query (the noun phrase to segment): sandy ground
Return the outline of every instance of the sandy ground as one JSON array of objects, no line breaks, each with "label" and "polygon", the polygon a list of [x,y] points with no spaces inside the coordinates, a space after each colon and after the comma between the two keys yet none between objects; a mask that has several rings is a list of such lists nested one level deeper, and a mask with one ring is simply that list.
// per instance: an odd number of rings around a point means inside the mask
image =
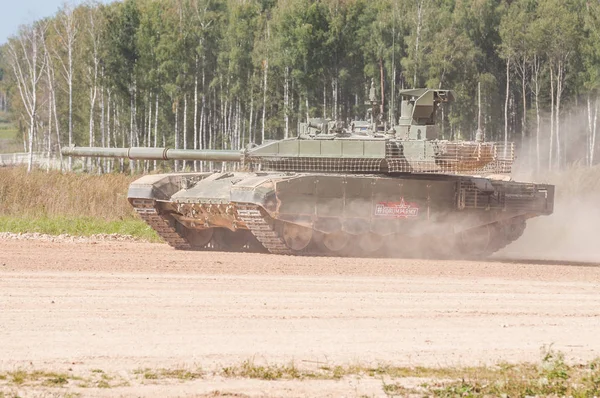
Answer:
[{"label": "sandy ground", "polygon": [[67,371],[85,375],[94,369],[120,376],[128,386],[105,389],[75,387],[30,389],[0,383],[0,392],[22,396],[59,396],[73,392],[86,396],[178,396],[235,393],[245,396],[384,396],[381,380],[351,377],[336,381],[268,381],[207,376],[203,379],[185,382],[160,380],[153,383],[134,378],[138,369],[180,368],[214,370],[252,360],[258,363],[310,366],[361,364],[365,365],[462,366],[539,360],[541,348],[549,346],[564,353],[568,361],[578,362],[600,357],[600,264],[495,259],[487,262],[294,257],[272,255],[174,251],[166,245],[129,242],[53,242],[4,239],[0,241],[0,373],[22,370]]}]

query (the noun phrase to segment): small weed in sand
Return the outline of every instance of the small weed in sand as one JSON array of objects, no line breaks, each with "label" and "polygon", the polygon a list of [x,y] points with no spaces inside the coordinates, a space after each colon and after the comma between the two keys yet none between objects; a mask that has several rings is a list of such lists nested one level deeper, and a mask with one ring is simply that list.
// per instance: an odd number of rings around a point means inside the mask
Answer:
[{"label": "small weed in sand", "polygon": [[26,371],[18,370],[16,371],[8,373],[11,378],[12,383],[19,385],[24,384],[28,377],[28,373]]},{"label": "small weed in sand", "polygon": [[160,372],[161,376],[166,378],[182,380],[192,380],[204,377],[201,368],[195,371],[191,371],[186,369],[175,369],[171,370],[165,369],[161,369]]},{"label": "small weed in sand", "polygon": [[226,367],[221,370],[221,375],[225,377],[236,377],[267,380],[288,379],[300,379],[307,378],[307,372],[302,372],[292,363],[285,365],[257,365],[251,360],[247,360],[238,366]]},{"label": "small weed in sand", "polygon": [[[86,383],[85,387],[91,388],[95,387],[97,388],[108,389],[112,388],[119,387],[129,386],[129,383],[117,376],[112,376],[105,373],[104,372],[100,373],[96,372],[95,375],[100,375],[99,379],[93,379],[90,383]],[[82,384],[80,387],[84,387]]]},{"label": "small weed in sand", "polygon": [[57,386],[57,387],[65,385],[69,383],[68,377],[62,376],[58,376],[56,377],[50,378],[45,381],[44,384],[48,386]]},{"label": "small weed in sand", "polygon": [[171,379],[175,379],[183,381],[197,379],[203,377],[204,373],[200,368],[193,370],[183,368],[167,369],[156,369],[144,368],[142,369],[136,369],[133,373],[137,375],[141,375],[145,380]]}]

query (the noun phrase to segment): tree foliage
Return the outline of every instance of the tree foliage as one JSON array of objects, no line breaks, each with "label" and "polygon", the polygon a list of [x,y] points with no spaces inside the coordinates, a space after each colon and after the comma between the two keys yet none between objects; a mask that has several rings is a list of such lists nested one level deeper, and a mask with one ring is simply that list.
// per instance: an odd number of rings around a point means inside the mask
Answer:
[{"label": "tree foliage", "polygon": [[[369,87],[374,83],[391,123],[400,116],[398,89],[424,86],[456,90],[459,100],[442,113],[441,127],[445,138],[472,139],[477,128],[483,128],[487,140],[517,139],[525,157],[538,159],[532,163],[561,167],[584,158],[593,164],[600,86],[600,2],[594,0],[166,0],[124,0],[106,5],[90,3],[71,9],[65,6],[43,24],[49,25],[44,36],[48,73],[39,79],[39,107],[33,120],[19,96],[18,82],[11,70],[25,59],[11,59],[6,47],[0,49],[0,92],[9,97],[14,116],[28,125],[34,122],[34,146],[57,152],[60,145],[72,140],[77,145],[158,145],[239,149],[250,143],[292,135],[298,123],[308,117],[352,118],[365,116]],[[73,14],[72,71],[68,69],[65,15]],[[28,29],[21,29],[10,41],[16,44]],[[568,116],[582,119],[579,130],[568,120]],[[50,131],[55,106],[55,133]],[[73,137],[68,140],[71,122]],[[69,100],[69,81],[73,91]]]}]

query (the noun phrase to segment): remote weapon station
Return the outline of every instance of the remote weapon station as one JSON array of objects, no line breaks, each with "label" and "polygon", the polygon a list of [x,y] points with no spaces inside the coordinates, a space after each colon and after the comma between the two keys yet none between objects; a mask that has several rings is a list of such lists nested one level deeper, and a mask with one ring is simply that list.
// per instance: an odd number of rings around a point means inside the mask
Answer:
[{"label": "remote weapon station", "polygon": [[295,254],[393,256],[437,256],[476,257],[489,255],[520,237],[529,218],[551,214],[553,210],[554,186],[510,181],[509,175],[514,158],[514,144],[484,142],[479,132],[475,141],[448,141],[439,139],[435,118],[438,105],[454,100],[453,91],[422,89],[402,90],[401,116],[394,126],[385,126],[371,111],[369,120],[346,123],[321,119],[312,119],[301,125],[297,137],[250,146],[243,151],[223,150],[188,150],[157,148],[106,148],[72,147],[62,148],[63,155],[126,158],[134,160],[167,160],[240,162],[240,167],[235,172],[181,172],[143,176],[131,184],[127,197],[137,213],[172,247],[183,250],[267,251],[278,254]]}]

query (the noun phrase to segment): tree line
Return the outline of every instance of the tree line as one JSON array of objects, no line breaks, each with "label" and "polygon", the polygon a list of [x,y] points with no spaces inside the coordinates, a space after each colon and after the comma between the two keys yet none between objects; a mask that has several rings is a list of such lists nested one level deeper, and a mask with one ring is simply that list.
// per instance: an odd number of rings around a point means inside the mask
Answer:
[{"label": "tree line", "polygon": [[519,156],[536,169],[557,169],[573,163],[597,164],[597,120],[600,107],[600,2],[596,0],[126,0],[105,4],[89,2],[79,6],[65,5],[53,16],[23,26],[0,49],[0,98],[6,98],[13,117],[24,126],[23,143],[27,152],[44,151],[59,156],[59,148],[64,145],[115,146],[168,146],[178,148],[240,149],[249,144],[294,136],[299,123],[310,117],[343,119],[364,117],[371,85],[375,86],[389,123],[399,118],[399,89],[422,87],[451,89],[457,92],[457,101],[442,110],[440,124],[444,139],[473,139],[479,127],[487,140],[515,140],[519,145]]}]

